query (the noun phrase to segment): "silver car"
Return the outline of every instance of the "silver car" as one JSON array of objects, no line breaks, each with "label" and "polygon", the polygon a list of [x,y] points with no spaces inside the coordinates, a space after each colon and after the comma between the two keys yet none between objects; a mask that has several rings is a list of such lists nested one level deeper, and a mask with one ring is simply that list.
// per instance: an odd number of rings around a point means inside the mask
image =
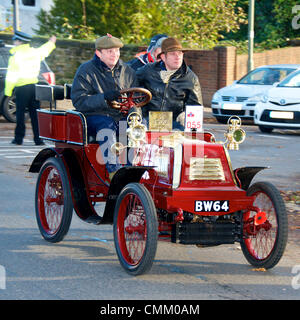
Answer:
[{"label": "silver car", "polygon": [[282,80],[290,73],[300,68],[300,64],[279,64],[277,65],[267,65],[259,67],[253,70],[239,80],[233,82],[233,84],[220,89],[213,96],[211,104],[212,113],[220,123],[226,123],[229,117],[233,115],[238,115],[241,119],[250,120],[254,120],[254,113],[256,102],[248,98],[261,94],[273,86],[273,84]]},{"label": "silver car", "polygon": [[262,132],[269,133],[275,128],[286,129],[300,129],[300,70],[298,70],[270,89],[258,98],[257,104],[254,117],[254,123],[259,126],[259,128]]}]

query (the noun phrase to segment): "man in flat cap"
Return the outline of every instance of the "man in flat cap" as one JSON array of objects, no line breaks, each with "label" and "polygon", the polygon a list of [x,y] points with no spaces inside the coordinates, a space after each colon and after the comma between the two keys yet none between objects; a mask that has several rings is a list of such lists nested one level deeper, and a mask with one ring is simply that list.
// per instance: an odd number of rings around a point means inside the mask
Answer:
[{"label": "man in flat cap", "polygon": [[162,60],[157,62],[145,65],[145,66],[137,70],[137,75],[139,82],[139,86],[146,88],[152,93],[152,100],[142,109],[144,118],[147,119],[149,115],[149,111],[173,111],[173,128],[183,130],[183,126],[185,117],[185,105],[202,105],[202,97],[200,85],[197,75],[187,66],[183,58],[185,49],[183,49],[181,43],[176,39],[171,37],[163,40],[161,48],[161,53],[157,56]]},{"label": "man in flat cap", "polygon": [[71,97],[74,107],[85,115],[87,119],[88,136],[96,136],[100,130],[108,132],[109,128],[112,135],[106,136],[104,140],[99,142],[103,158],[109,159],[106,163],[106,167],[111,177],[120,167],[119,163],[114,163],[115,158],[112,154],[113,161],[110,161],[110,150],[104,150],[104,146],[111,145],[116,141],[116,137],[119,129],[119,121],[127,120],[120,111],[110,107],[108,103],[117,100],[120,95],[120,90],[129,88],[136,87],[137,83],[135,71],[120,59],[120,50],[123,46],[121,40],[108,34],[97,39],[95,43],[95,53],[92,59],[84,63],[78,68],[73,81],[71,92]]},{"label": "man in flat cap", "polygon": [[39,107],[39,102],[35,100],[35,85],[38,81],[38,77],[40,70],[40,63],[55,49],[56,37],[52,36],[49,41],[38,48],[34,48],[30,46],[31,36],[21,31],[16,31],[12,39],[15,46],[10,51],[11,56],[9,60],[5,83],[5,96],[12,96],[13,91],[15,88],[16,102],[16,121],[15,136],[11,143],[19,145],[23,144],[23,139],[25,135],[25,111],[27,107],[31,118],[32,129],[34,137],[34,141],[36,145],[41,145],[45,143],[39,138],[39,133],[37,115],[36,109]]}]

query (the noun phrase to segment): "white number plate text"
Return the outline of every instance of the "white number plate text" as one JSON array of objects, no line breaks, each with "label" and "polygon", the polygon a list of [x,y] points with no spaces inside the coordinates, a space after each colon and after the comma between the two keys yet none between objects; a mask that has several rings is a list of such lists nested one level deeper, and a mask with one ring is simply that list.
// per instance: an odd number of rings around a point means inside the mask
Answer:
[{"label": "white number plate text", "polygon": [[218,200],[212,201],[214,200],[196,200],[195,203],[195,212],[228,212],[229,210],[229,201],[227,200],[220,201]]}]

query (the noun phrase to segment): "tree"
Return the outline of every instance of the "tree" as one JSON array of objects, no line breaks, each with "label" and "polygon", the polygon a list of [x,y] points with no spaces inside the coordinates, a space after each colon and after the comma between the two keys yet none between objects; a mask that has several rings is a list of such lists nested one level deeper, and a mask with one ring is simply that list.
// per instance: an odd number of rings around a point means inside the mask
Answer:
[{"label": "tree", "polygon": [[[43,10],[41,10],[37,17],[39,29],[35,30],[38,34],[43,35],[56,34],[68,38],[83,39],[94,38],[98,35],[102,35],[108,33],[118,36],[130,33],[130,16],[134,13],[136,0],[126,0],[126,2],[121,0],[100,1],[96,0],[54,0],[51,9],[49,13]],[[86,34],[83,33],[86,29]]]},{"label": "tree", "polygon": [[[299,0],[255,0],[255,44],[265,49],[269,49],[286,45],[289,38],[293,38],[299,36],[299,29],[294,28],[292,23],[295,19],[296,24],[300,22],[299,18],[300,12],[296,7],[293,13],[293,8],[297,5],[299,5]],[[247,39],[247,27],[241,26],[240,30],[234,34],[233,33],[225,34],[225,38],[231,40],[238,40]],[[249,0],[238,0],[237,5],[243,8],[244,12],[248,12]]]},{"label": "tree", "polygon": [[166,33],[186,42],[191,47],[209,48],[215,45],[217,41],[223,37],[222,32],[236,32],[239,28],[240,24],[245,23],[245,13],[237,4],[239,0],[154,0],[150,1],[144,0],[105,0],[101,1],[93,0],[55,0],[49,14],[42,10],[38,16],[39,24],[38,34],[44,35],[54,33],[65,37],[82,39],[93,38],[97,35],[109,33],[121,38],[128,43],[148,43],[153,34]]},{"label": "tree", "polygon": [[236,32],[239,28],[240,24],[246,23],[245,19],[246,15],[240,7],[236,6],[238,0],[169,0],[163,1],[164,19],[165,28],[172,34],[188,43],[191,47],[209,48],[213,47],[223,36],[222,32]]},{"label": "tree", "polygon": [[[299,23],[300,9],[299,4],[300,6],[299,0],[274,0],[274,7],[273,11],[274,13],[277,26],[277,31],[280,37],[291,38],[299,37]],[[294,25],[293,20],[296,20]],[[293,10],[294,7],[294,12]]]}]

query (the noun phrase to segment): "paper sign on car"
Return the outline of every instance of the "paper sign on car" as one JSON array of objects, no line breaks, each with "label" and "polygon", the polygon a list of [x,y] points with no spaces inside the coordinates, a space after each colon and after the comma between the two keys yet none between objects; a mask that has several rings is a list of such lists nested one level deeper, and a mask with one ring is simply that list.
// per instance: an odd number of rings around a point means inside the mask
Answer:
[{"label": "paper sign on car", "polygon": [[194,131],[197,132],[202,132],[203,130],[203,106],[199,105],[188,105],[186,106],[185,117],[185,131],[188,132]]}]

